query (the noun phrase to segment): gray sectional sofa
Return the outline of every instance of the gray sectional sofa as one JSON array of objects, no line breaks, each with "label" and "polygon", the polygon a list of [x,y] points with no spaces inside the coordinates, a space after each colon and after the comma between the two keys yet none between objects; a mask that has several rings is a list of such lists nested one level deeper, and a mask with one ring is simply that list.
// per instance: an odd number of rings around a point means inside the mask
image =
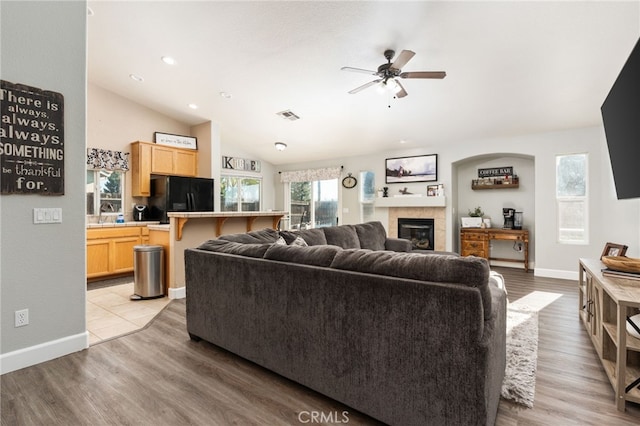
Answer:
[{"label": "gray sectional sofa", "polygon": [[[505,366],[506,294],[493,280],[486,259],[442,254],[411,253],[403,242],[388,238],[380,222],[357,225],[345,225],[290,233],[268,230],[225,236],[185,251],[187,326],[190,337],[208,341],[383,422],[393,425],[492,425],[495,421]],[[292,245],[300,236],[308,246]]]}]

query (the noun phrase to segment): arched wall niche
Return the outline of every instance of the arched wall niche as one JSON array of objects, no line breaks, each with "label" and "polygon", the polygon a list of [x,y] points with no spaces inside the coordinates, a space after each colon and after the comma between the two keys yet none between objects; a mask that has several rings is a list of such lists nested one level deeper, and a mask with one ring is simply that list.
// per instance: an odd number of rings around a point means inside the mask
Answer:
[{"label": "arched wall niche", "polygon": [[[460,252],[460,241],[459,236],[461,217],[468,216],[468,211],[479,206],[485,214],[484,218],[491,218],[491,227],[503,227],[502,208],[513,208],[523,213],[523,227],[529,230],[530,239],[529,248],[529,262],[532,266],[535,262],[535,157],[530,155],[511,153],[488,153],[464,158],[452,163],[452,207],[451,212],[452,216],[453,248],[455,252]],[[471,181],[478,178],[478,168],[513,167],[514,172],[519,178],[519,188],[472,190]],[[521,259],[522,254],[514,250],[512,244],[505,242],[494,242],[491,252],[493,257]],[[520,267],[519,263],[500,263],[492,262],[493,265],[502,266]]]}]

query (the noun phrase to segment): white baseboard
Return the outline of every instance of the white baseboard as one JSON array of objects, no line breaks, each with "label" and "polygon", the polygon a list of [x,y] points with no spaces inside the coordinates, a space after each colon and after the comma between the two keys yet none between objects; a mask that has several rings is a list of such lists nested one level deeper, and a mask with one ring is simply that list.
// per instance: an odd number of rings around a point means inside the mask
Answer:
[{"label": "white baseboard", "polygon": [[[490,266],[504,267],[524,270],[524,263],[522,262],[510,262],[494,260],[490,260]],[[535,266],[535,262],[530,262],[529,265],[529,271],[533,270]]]},{"label": "white baseboard", "polygon": [[89,348],[89,332],[85,332],[36,345],[0,355],[0,374],[4,374],[44,362],[66,355]]},{"label": "white baseboard", "polygon": [[186,297],[186,287],[182,286],[184,287],[176,288],[171,288],[167,289],[169,290],[168,295],[169,299],[181,299]]},{"label": "white baseboard", "polygon": [[558,270],[537,268],[533,271],[535,276],[563,279],[572,280],[577,281],[579,277],[578,276],[578,271],[572,271]]}]

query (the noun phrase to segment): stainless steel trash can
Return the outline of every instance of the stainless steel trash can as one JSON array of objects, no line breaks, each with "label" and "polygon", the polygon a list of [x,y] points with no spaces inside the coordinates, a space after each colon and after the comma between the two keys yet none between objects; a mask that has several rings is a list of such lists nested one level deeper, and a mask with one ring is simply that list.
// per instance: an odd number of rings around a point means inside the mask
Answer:
[{"label": "stainless steel trash can", "polygon": [[134,293],[130,298],[133,300],[137,300],[163,297],[164,282],[163,247],[158,245],[136,245],[134,248]]}]

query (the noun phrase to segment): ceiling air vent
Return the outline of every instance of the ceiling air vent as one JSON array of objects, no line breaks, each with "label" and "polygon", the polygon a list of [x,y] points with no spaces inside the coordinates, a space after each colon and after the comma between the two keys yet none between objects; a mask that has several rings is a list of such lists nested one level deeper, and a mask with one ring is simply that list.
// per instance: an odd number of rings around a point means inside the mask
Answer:
[{"label": "ceiling air vent", "polygon": [[276,114],[280,116],[283,118],[291,121],[295,121],[301,118],[290,110],[286,110],[284,111],[279,112]]}]

